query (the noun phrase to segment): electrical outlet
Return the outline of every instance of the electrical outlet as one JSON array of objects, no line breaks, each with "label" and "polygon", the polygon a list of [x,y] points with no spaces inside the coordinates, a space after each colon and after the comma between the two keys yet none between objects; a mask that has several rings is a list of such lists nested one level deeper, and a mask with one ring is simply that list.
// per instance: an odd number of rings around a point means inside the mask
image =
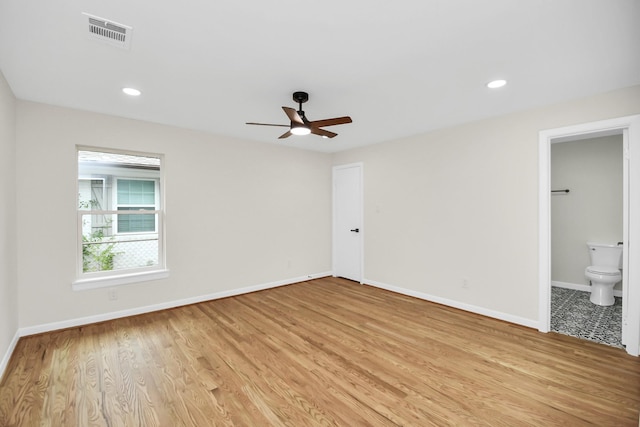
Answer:
[{"label": "electrical outlet", "polygon": [[469,287],[469,279],[467,278],[463,278],[462,281],[462,288],[464,289],[468,289]]},{"label": "electrical outlet", "polygon": [[110,301],[114,301],[118,299],[117,289],[113,288],[112,288],[108,290],[108,298]]}]

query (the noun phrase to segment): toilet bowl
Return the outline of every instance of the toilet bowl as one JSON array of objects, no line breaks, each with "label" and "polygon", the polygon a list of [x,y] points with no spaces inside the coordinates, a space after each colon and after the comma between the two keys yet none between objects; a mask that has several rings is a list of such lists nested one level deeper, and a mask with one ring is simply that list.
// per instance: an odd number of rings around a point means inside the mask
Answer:
[{"label": "toilet bowl", "polygon": [[615,299],[613,293],[613,289],[616,283],[620,282],[622,277],[620,272],[617,268],[602,266],[589,266],[585,271],[585,275],[591,282],[591,290],[590,301],[595,304],[602,306],[609,306],[615,304]]},{"label": "toilet bowl", "polygon": [[590,301],[596,305],[605,306],[613,305],[615,302],[613,291],[615,284],[621,281],[622,277],[620,269],[623,249],[622,245],[616,245],[593,243],[587,243],[589,250],[592,265],[585,269],[585,276],[591,283],[591,290]]}]

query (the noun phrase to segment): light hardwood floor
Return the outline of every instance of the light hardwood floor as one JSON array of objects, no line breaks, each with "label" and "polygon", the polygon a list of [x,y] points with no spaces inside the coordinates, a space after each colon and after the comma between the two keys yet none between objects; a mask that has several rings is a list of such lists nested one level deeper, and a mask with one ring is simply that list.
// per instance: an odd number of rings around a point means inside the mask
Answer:
[{"label": "light hardwood floor", "polygon": [[544,333],[341,279],[327,278],[184,307],[20,339],[0,386],[0,426],[397,426],[527,426],[637,426],[640,403],[640,360],[618,349],[551,333]]}]

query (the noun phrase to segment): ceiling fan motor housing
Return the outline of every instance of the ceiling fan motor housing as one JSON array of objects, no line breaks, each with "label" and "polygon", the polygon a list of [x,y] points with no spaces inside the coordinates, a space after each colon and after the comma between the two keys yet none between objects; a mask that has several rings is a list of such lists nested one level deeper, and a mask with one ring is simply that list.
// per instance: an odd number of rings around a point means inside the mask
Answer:
[{"label": "ceiling fan motor housing", "polygon": [[293,93],[293,100],[298,103],[300,104],[304,103],[308,101],[309,97],[307,92],[299,91]]}]

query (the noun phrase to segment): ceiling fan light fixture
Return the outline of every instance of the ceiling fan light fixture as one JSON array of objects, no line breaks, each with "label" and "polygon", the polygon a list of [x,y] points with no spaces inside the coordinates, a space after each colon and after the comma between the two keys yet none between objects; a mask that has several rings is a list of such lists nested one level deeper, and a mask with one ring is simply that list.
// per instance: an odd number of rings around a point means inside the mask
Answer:
[{"label": "ceiling fan light fixture", "polygon": [[308,127],[303,125],[299,125],[297,126],[293,125],[290,130],[291,134],[296,135],[302,136],[303,135],[307,135],[311,133],[311,129]]}]

